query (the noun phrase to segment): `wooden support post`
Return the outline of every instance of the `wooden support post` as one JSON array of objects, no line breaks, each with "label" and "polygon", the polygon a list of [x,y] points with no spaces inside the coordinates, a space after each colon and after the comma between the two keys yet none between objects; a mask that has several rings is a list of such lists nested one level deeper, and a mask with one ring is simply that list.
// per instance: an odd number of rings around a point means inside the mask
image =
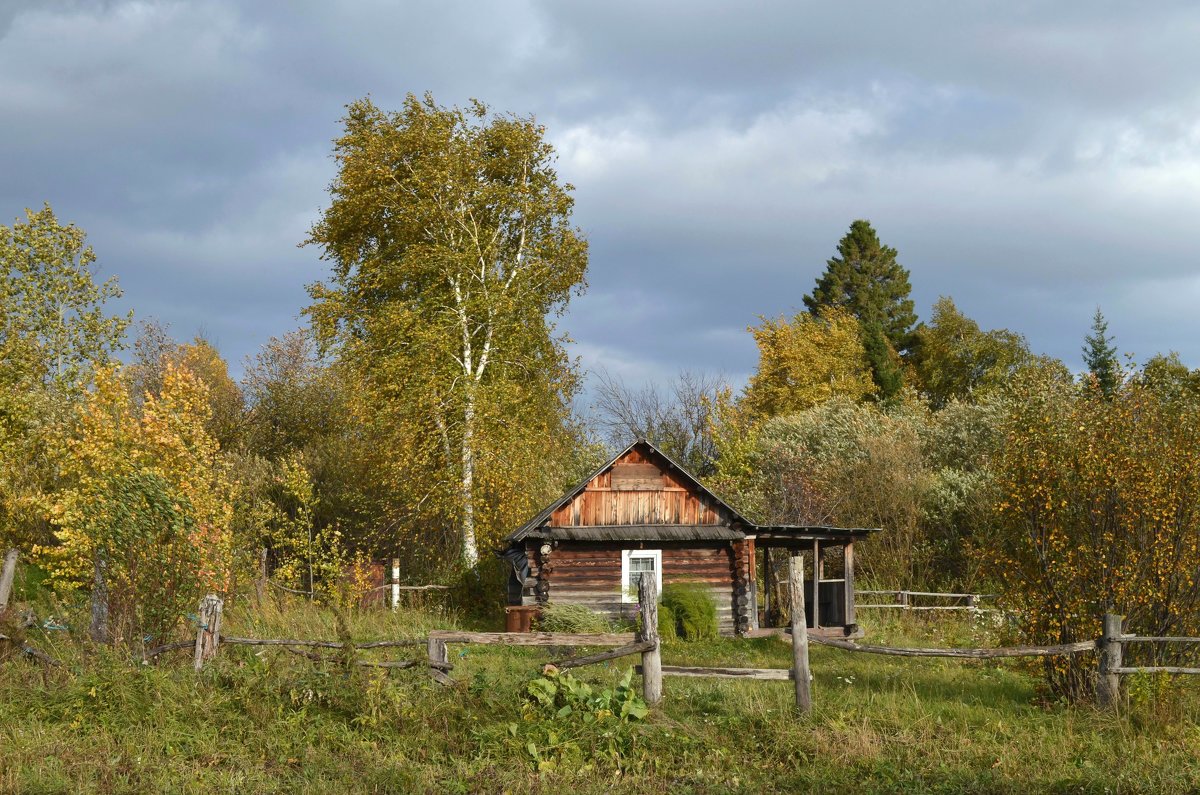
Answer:
[{"label": "wooden support post", "polygon": [[772,570],[770,556],[770,547],[764,547],[763,551],[763,626],[770,627],[776,626],[773,620],[772,586]]},{"label": "wooden support post", "polygon": [[9,549],[4,556],[3,566],[0,570],[0,613],[4,612],[9,603],[14,581],[18,554],[17,549]]},{"label": "wooden support post", "polygon": [[648,706],[656,704],[662,699],[661,645],[658,630],[657,585],[654,577],[644,575],[639,578],[638,593],[641,621],[641,626],[638,636],[638,641],[654,643],[652,647],[642,653],[643,697]]},{"label": "wooden support post", "polygon": [[847,542],[844,547],[844,624],[848,632],[856,625],[855,595],[854,588],[854,565],[853,542]]},{"label": "wooden support post", "polygon": [[909,601],[909,595],[907,591],[897,591],[897,595],[900,605],[906,610],[910,608]]},{"label": "wooden support post", "polygon": [[1103,635],[1101,639],[1099,661],[1099,672],[1096,691],[1098,705],[1105,708],[1116,708],[1120,700],[1120,675],[1115,671],[1123,666],[1123,652],[1122,625],[1124,616],[1106,613],[1103,619]]},{"label": "wooden support post", "polygon": [[393,558],[391,562],[391,581],[392,585],[391,590],[391,606],[393,610],[398,609],[400,592],[399,582],[400,574],[400,563],[399,558]]},{"label": "wooden support post", "polygon": [[449,662],[448,648],[445,641],[435,637],[430,637],[428,641],[428,653],[430,676],[441,684],[451,684],[452,680],[445,674],[443,669]]},{"label": "wooden support post", "polygon": [[812,708],[807,628],[805,616],[804,571],[804,561],[800,556],[792,554],[789,563],[789,585],[791,604],[791,622],[793,653],[793,671],[797,708],[801,714],[809,714]]},{"label": "wooden support post", "polygon": [[212,658],[216,653],[219,645],[222,614],[223,610],[223,600],[218,596],[210,594],[201,601],[199,611],[199,624],[194,653],[194,667],[196,671],[200,671],[206,661]]},{"label": "wooden support post", "polygon": [[812,606],[813,624],[814,630],[820,627],[820,584],[823,571],[819,541],[813,540],[813,602]]},{"label": "wooden support post", "polygon": [[978,608],[978,595],[974,594],[971,594],[967,596],[968,602],[968,609],[971,611],[976,611]]}]

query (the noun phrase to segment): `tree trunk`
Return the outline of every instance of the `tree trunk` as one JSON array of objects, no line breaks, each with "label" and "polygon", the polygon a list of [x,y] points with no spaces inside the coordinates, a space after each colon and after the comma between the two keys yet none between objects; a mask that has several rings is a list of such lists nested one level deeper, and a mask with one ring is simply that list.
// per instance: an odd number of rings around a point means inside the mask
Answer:
[{"label": "tree trunk", "polygon": [[109,596],[106,579],[106,561],[102,550],[97,550],[94,562],[94,578],[91,599],[91,619],[89,634],[93,641],[99,643],[107,643],[109,639]]},{"label": "tree trunk", "polygon": [[463,558],[467,569],[475,569],[478,563],[478,552],[475,529],[474,482],[475,455],[473,447],[474,441],[475,409],[475,395],[472,393],[467,395],[464,411],[464,419],[461,457],[462,465],[461,489],[462,507]]}]

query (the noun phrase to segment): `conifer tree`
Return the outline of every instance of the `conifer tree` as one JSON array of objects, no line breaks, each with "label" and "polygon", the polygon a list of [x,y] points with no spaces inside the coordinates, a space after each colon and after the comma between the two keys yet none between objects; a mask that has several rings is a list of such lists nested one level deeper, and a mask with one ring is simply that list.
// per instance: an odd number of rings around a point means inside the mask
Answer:
[{"label": "conifer tree", "polygon": [[1101,392],[1107,397],[1112,397],[1122,379],[1114,338],[1108,335],[1108,324],[1098,306],[1094,315],[1090,334],[1085,337],[1082,351],[1084,363],[1088,372]]},{"label": "conifer tree", "polygon": [[848,232],[838,244],[838,255],[828,260],[826,271],[818,278],[812,293],[803,298],[806,309],[817,315],[827,307],[843,307],[857,318],[864,332],[864,342],[880,397],[886,399],[899,390],[900,371],[896,356],[910,353],[915,343],[914,328],[916,321],[908,272],[896,261],[897,249],[884,246],[868,220],[853,221]]}]

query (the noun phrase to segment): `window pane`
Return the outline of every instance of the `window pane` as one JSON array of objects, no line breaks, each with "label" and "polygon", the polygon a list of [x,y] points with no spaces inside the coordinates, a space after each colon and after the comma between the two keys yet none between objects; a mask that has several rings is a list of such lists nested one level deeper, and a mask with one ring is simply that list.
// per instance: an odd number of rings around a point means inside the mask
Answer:
[{"label": "window pane", "polygon": [[655,571],[655,559],[652,557],[631,557],[629,563],[629,568],[631,572],[651,572]]}]

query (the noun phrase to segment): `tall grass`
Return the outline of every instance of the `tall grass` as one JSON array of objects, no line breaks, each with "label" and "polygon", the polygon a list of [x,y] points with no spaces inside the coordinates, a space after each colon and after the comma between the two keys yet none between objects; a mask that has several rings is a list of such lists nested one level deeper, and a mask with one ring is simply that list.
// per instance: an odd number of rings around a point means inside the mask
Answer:
[{"label": "tall grass", "polygon": [[[1200,695],[1189,681],[1172,689],[1172,713],[1138,701],[1119,717],[1044,701],[1036,678],[1019,663],[878,657],[813,646],[815,712],[807,720],[796,717],[789,683],[667,678],[663,703],[614,745],[597,729],[571,724],[572,743],[606,752],[581,756],[569,754],[554,714],[523,710],[525,688],[556,651],[485,646],[451,646],[454,687],[434,685],[423,670],[349,673],[338,663],[317,663],[276,649],[228,646],[198,675],[191,670],[186,653],[145,666],[123,651],[90,646],[73,630],[32,630],[29,641],[65,660],[64,668],[45,670],[20,658],[0,664],[0,792],[500,792],[665,792],[800,791],[913,792],[1185,792],[1200,789]],[[328,611],[291,598],[281,603],[236,601],[226,610],[225,629],[231,635],[335,639],[337,622]],[[785,668],[790,665],[790,646],[775,639],[721,639],[693,643],[667,642],[663,663]],[[873,640],[916,645],[985,645],[992,628],[949,618],[863,616]],[[434,610],[351,612],[346,619],[355,641],[420,636],[430,628],[457,626],[462,617]],[[634,658],[572,672],[595,687],[615,688]],[[390,649],[374,659],[418,656],[422,650]]]}]

